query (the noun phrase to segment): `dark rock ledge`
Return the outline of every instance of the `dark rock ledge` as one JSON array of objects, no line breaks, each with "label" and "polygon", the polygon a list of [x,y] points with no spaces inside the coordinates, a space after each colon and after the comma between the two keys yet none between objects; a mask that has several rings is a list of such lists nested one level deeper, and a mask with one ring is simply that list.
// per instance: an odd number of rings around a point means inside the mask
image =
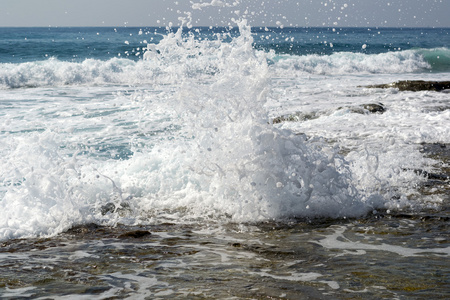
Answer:
[{"label": "dark rock ledge", "polygon": [[423,170],[414,170],[415,173],[423,176],[428,179],[419,189],[420,193],[423,195],[434,195],[438,194],[442,196],[444,200],[443,205],[444,210],[450,210],[450,144],[441,143],[429,144],[424,143],[421,147],[421,152],[426,156],[435,159],[438,163],[434,167],[436,168],[431,172],[427,172]]},{"label": "dark rock ledge", "polygon": [[401,91],[442,91],[450,88],[450,81],[429,81],[415,80],[411,81],[407,80],[405,81],[400,81],[392,83],[387,84],[373,85],[365,86],[368,88],[397,88]]},{"label": "dark rock ledge", "polygon": [[[281,116],[277,117],[272,120],[273,124],[276,124],[284,122],[301,122],[316,119],[324,115],[328,115],[332,112],[308,112],[310,113],[294,112],[296,113]],[[367,104],[363,104],[354,106],[350,106],[340,107],[335,110],[338,111],[344,109],[348,109],[351,113],[364,114],[382,114],[386,111],[386,107],[381,103],[369,103]]]}]

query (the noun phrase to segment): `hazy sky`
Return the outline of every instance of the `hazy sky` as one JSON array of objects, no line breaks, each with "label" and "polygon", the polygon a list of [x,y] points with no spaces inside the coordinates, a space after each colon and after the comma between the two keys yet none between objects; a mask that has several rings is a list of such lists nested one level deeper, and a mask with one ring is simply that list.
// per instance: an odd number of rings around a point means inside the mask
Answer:
[{"label": "hazy sky", "polygon": [[[227,25],[233,17],[246,15],[252,26],[274,26],[278,25],[289,26],[352,26],[375,27],[380,26],[399,27],[450,27],[450,0],[302,0],[298,1],[286,0],[107,0],[0,0],[0,26],[139,26],[143,27],[148,26],[168,25],[170,21],[175,25],[179,24],[178,18],[186,16],[185,12],[192,12],[192,22],[194,26]],[[201,3],[201,10],[193,10],[191,2]],[[220,7],[209,5],[221,2],[226,3],[228,7]]]}]

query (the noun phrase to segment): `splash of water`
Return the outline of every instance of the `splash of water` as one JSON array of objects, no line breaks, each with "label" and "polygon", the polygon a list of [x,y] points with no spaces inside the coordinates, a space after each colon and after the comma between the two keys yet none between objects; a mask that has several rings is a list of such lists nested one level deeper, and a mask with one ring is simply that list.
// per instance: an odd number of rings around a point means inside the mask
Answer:
[{"label": "splash of water", "polygon": [[[211,47],[211,42],[203,43],[194,40],[192,36],[183,39],[180,29],[152,48],[146,58],[168,61],[173,63],[175,55],[177,65],[183,56],[183,68],[193,63],[184,63],[191,60],[207,63],[211,67],[202,66],[202,70],[215,70],[200,80],[195,76],[179,76],[179,89],[172,100],[179,117],[183,120],[182,135],[170,145],[158,145],[143,157],[136,158],[141,166],[143,161],[148,160],[149,167],[139,167],[146,182],[152,182],[145,189],[140,205],[148,210],[184,207],[190,216],[228,216],[234,221],[259,221],[273,218],[294,217],[344,217],[364,214],[369,207],[351,184],[352,179],[345,161],[331,149],[325,150],[321,146],[316,146],[304,137],[285,130],[276,129],[270,123],[264,108],[270,77],[265,54],[255,51],[252,46],[253,41],[250,27],[244,19],[236,22],[241,34],[230,43],[223,43],[219,40]],[[159,156],[157,167],[153,160]],[[139,186],[144,188],[145,184],[140,180]],[[167,153],[168,148],[172,149],[172,153]]]},{"label": "splash of water", "polygon": [[[142,111],[150,111],[164,106],[179,130],[145,148],[135,150],[132,158],[124,160],[104,160],[75,153],[68,157],[62,154],[58,135],[49,131],[34,133],[33,147],[26,151],[30,141],[15,141],[22,149],[8,154],[15,164],[8,167],[6,172],[20,170],[16,176],[1,175],[9,184],[0,205],[4,213],[0,218],[0,237],[6,238],[56,234],[75,224],[94,222],[106,224],[158,222],[165,218],[180,222],[199,220],[249,222],[294,217],[349,217],[362,215],[372,208],[370,201],[360,194],[352,184],[352,176],[345,160],[319,141],[309,140],[304,136],[273,127],[264,108],[270,86],[270,77],[266,54],[255,50],[250,26],[243,20],[233,20],[239,28],[239,36],[231,38],[228,33],[218,34],[216,40],[197,40],[191,32],[184,36],[182,26],[175,32],[169,32],[159,44],[148,46],[144,72],[150,72],[155,85],[165,86],[163,96],[154,99],[151,94],[142,96]],[[31,153],[28,160],[22,153]],[[139,134],[146,135],[145,126]]]}]

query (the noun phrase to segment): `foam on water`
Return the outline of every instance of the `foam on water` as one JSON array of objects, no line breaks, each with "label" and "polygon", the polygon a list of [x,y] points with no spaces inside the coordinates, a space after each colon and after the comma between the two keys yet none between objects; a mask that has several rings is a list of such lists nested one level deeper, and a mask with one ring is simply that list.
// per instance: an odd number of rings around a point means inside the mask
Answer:
[{"label": "foam on water", "polygon": [[405,257],[418,256],[424,253],[432,253],[438,256],[446,256],[450,255],[450,247],[442,248],[421,248],[419,249],[381,243],[364,243],[360,241],[353,241],[345,237],[343,234],[345,232],[346,228],[342,226],[333,226],[334,233],[326,236],[319,241],[312,241],[318,244],[325,248],[332,249],[340,249],[353,250],[351,251],[346,251],[347,254],[360,255],[365,254],[365,251],[383,251],[393,253]]},{"label": "foam on water", "polygon": [[[110,84],[139,85],[171,82],[174,75],[180,72],[194,74],[214,73],[216,67],[211,61],[195,59],[187,59],[189,55],[193,55],[200,50],[198,42],[193,34],[189,40],[190,46],[186,43],[182,51],[175,51],[176,45],[175,33],[171,33],[158,44],[149,44],[143,60],[135,61],[129,59],[113,58],[106,61],[93,59],[87,59],[81,62],[61,61],[53,57],[47,60],[15,64],[11,63],[0,64],[0,89],[32,87],[65,86],[63,85]],[[329,55],[319,55],[315,54],[298,56],[292,55],[279,55],[272,52],[268,54],[267,58],[280,73],[288,70],[305,74],[337,75],[342,74],[374,74],[427,72],[432,71],[441,72],[450,70],[450,56],[448,48],[438,48],[434,49],[422,49],[399,51],[376,54],[370,54],[346,52],[339,52]],[[206,48],[206,41],[201,48],[202,54],[214,56],[218,46],[224,38],[230,38],[227,34],[222,35],[216,34],[217,40],[209,42]],[[184,63],[176,65],[169,63],[172,67],[162,64],[162,56],[166,64],[168,59]]]},{"label": "foam on water", "polygon": [[[289,131],[276,129],[270,123],[264,108],[269,77],[265,56],[252,50],[252,39],[249,26],[243,21],[239,23],[241,35],[230,44],[219,44],[214,56],[218,61],[214,62],[217,69],[212,83],[184,78],[176,97],[178,115],[184,120],[185,126],[182,130],[182,143],[178,140],[170,145],[157,145],[149,152],[124,163],[133,168],[131,174],[139,187],[146,188],[145,195],[140,204],[144,204],[148,210],[185,207],[188,211],[201,216],[230,216],[233,221],[254,221],[291,216],[325,216],[338,217],[359,215],[367,211],[367,206],[352,185],[345,161],[331,151],[325,153],[306,143],[305,137],[296,135]],[[172,154],[165,151],[168,147],[172,148]],[[203,52],[197,59],[205,59]]]},{"label": "foam on water", "polygon": [[76,62],[59,61],[54,57],[44,61],[30,62],[18,64],[2,64],[0,71],[0,88],[14,88],[52,86],[71,85],[102,84],[142,84],[152,82],[158,78],[158,69],[153,68],[152,64],[141,61],[134,61],[127,59],[114,58],[106,61],[91,59],[87,59],[80,63]]},{"label": "foam on water", "polygon": [[292,56],[274,56],[274,59],[277,60],[277,67],[284,69],[289,69],[304,74],[338,75],[347,74],[373,74],[400,73],[398,74],[417,72],[421,72],[432,69],[431,64],[425,60],[422,55],[423,51],[410,50],[405,51],[391,52],[376,54],[369,54],[345,52],[339,52],[328,56],[320,55]]},{"label": "foam on water", "polygon": [[[141,61],[114,58],[106,61],[88,59],[82,62],[66,62],[55,59],[18,64],[3,64],[0,70],[0,86],[4,91],[0,104],[7,108],[1,112],[7,121],[0,123],[2,134],[0,187],[0,239],[55,235],[75,225],[93,222],[107,225],[169,222],[254,222],[295,218],[334,218],[357,217],[379,208],[397,208],[409,205],[410,184],[424,179],[413,171],[429,163],[411,143],[448,141],[448,129],[437,124],[449,116],[444,114],[435,114],[436,120],[418,139],[416,129],[405,116],[395,113],[403,108],[391,106],[386,119],[378,116],[356,116],[349,110],[333,108],[322,95],[343,87],[340,77],[317,93],[314,82],[298,87],[296,77],[308,75],[313,82],[316,75],[346,74],[350,75],[412,73],[434,68],[431,51],[411,50],[374,54],[341,52],[330,55],[281,56],[254,49],[251,28],[244,19],[233,21],[240,31],[236,37],[228,32],[217,33],[214,39],[198,39],[193,32],[184,33],[183,28],[192,26],[188,17],[178,30],[168,32],[158,44],[149,44]],[[295,91],[287,104],[303,108],[313,104],[325,110],[317,113],[321,118],[298,124],[274,126],[269,115],[270,106],[276,104],[276,93],[288,95],[291,88]],[[407,130],[386,136],[386,122],[400,118]],[[349,87],[341,98],[378,97],[364,90],[359,94]],[[331,139],[337,140],[349,151],[345,159],[338,153],[340,149]],[[24,110],[33,104],[27,118],[22,115]],[[204,5],[226,5],[219,0]],[[439,57],[445,56],[447,49],[440,49]],[[48,103],[48,98],[59,99],[57,103]],[[40,87],[33,89],[16,89],[24,87]],[[345,138],[350,132],[355,138]],[[363,141],[369,132],[373,136]],[[139,89],[127,86],[139,85]]]},{"label": "foam on water", "polygon": [[[56,234],[80,223],[97,222],[108,224],[158,221],[162,214],[179,221],[194,220],[259,221],[276,218],[297,217],[349,217],[361,215],[372,209],[372,204],[353,186],[348,164],[332,149],[323,149],[323,143],[307,141],[306,137],[287,130],[273,128],[264,108],[270,79],[266,55],[253,49],[250,28],[244,20],[236,21],[241,34],[230,43],[218,41],[196,41],[192,35],[182,36],[182,29],[167,35],[159,45],[150,46],[146,58],[153,69],[140,71],[143,77],[155,77],[153,71],[164,65],[160,73],[171,87],[162,98],[143,97],[141,109],[148,111],[166,101],[166,107],[173,106],[179,128],[172,137],[139,149],[134,149],[134,155],[129,160],[98,159],[80,152],[68,155],[61,147],[65,142],[60,135],[52,130],[31,133],[22,137],[11,137],[2,179],[4,183],[3,198],[1,202],[0,236],[6,238]],[[119,59],[104,64],[122,63]],[[47,64],[59,64],[56,60]]]},{"label": "foam on water", "polygon": [[[387,206],[394,207],[413,204],[406,198],[418,197],[422,200],[415,203],[420,205],[427,201],[441,203],[442,198],[433,196],[429,197],[420,194],[414,187],[420,186],[426,179],[422,176],[417,176],[414,170],[426,170],[432,172],[440,163],[424,156],[420,150],[423,143],[430,144],[434,143],[445,144],[450,137],[450,131],[448,127],[449,113],[446,103],[449,94],[433,92],[400,92],[396,89],[369,89],[362,86],[378,83],[398,81],[399,75],[395,74],[369,75],[365,76],[345,75],[335,77],[314,75],[303,81],[303,85],[296,86],[297,79],[279,72],[274,84],[274,96],[283,99],[272,104],[283,109],[277,116],[294,112],[300,112],[304,119],[298,122],[285,122],[279,125],[281,128],[290,129],[296,132],[304,132],[310,135],[323,137],[345,149],[346,160],[350,162],[353,181],[359,189],[385,195],[388,200]],[[419,78],[423,80],[445,80],[448,73],[436,74],[431,73],[426,75],[402,74],[400,78],[407,80],[413,80]],[[369,114],[356,110],[367,103],[382,103],[387,110],[383,113]],[[397,203],[397,198],[404,199]]]}]

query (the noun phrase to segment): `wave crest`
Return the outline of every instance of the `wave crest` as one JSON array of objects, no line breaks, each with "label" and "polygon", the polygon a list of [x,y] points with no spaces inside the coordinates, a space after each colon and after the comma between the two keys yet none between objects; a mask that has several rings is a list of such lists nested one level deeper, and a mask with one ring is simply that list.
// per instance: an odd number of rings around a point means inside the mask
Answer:
[{"label": "wave crest", "polygon": [[343,74],[359,74],[412,73],[417,72],[428,71],[433,68],[425,59],[420,51],[412,50],[405,50],[407,51],[392,52],[370,55],[361,53],[341,52],[326,56],[317,55],[297,56],[272,56],[275,68],[282,72],[289,70],[306,74],[326,75]]},{"label": "wave crest", "polygon": [[[183,64],[177,62],[181,57],[166,55],[162,52],[149,51],[145,54],[153,54],[158,56],[146,55],[151,59],[135,61],[124,58],[115,58],[105,61],[93,59],[87,59],[81,62],[71,62],[63,61],[53,58],[43,61],[29,62],[18,64],[0,64],[0,89],[71,85],[96,84],[96,85],[113,84],[135,85],[152,83],[157,84],[171,83],[177,78],[186,76],[211,75],[217,70],[220,57],[211,57],[204,59],[209,53],[197,53],[191,57],[182,57]],[[349,74],[391,74],[425,72],[448,72],[450,68],[450,50],[446,48],[438,48],[434,49],[422,49],[383,53],[379,54],[369,54],[345,52],[340,52],[329,55],[312,55],[298,56],[269,54],[268,58],[272,63],[272,67],[276,73],[287,72],[322,75]],[[191,52],[200,50],[191,49]],[[211,48],[217,48],[211,44]]]}]

